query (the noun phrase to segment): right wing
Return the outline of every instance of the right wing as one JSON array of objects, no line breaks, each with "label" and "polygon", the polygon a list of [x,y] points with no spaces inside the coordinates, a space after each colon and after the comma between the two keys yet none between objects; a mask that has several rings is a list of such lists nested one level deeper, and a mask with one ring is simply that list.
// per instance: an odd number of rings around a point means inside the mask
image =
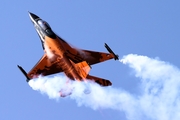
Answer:
[{"label": "right wing", "polygon": [[[89,64],[90,65],[96,64],[102,62],[106,61],[107,60],[113,59],[114,58],[112,54],[103,52],[92,51],[88,50],[81,50],[81,53],[80,51],[82,58],[83,56],[83,59],[87,61]],[[85,54],[82,54],[83,53]]]},{"label": "right wing", "polygon": [[78,63],[83,61],[87,61],[88,64],[91,65],[106,61],[107,60],[113,59],[114,58],[113,54],[109,53],[101,52],[86,50],[79,49],[73,48],[71,52],[71,50],[67,50],[66,53],[66,54],[70,60],[71,59],[74,63]]},{"label": "right wing", "polygon": [[63,72],[62,68],[56,63],[58,62],[53,62],[53,63],[49,60],[46,54],[45,53],[35,66],[31,69],[27,75],[30,79],[36,78],[40,75],[44,76],[53,74],[61,72]]},{"label": "right wing", "polygon": [[102,62],[107,61],[105,60],[116,59],[114,60],[118,59],[118,56],[114,54],[114,53],[106,43],[105,46],[110,53],[101,52],[88,50],[80,49],[77,48],[72,46],[64,40],[63,39],[59,37],[60,41],[61,40],[64,47],[65,49],[66,47],[66,53],[65,53],[67,57],[75,63],[79,63],[85,61],[90,65],[96,64]]}]

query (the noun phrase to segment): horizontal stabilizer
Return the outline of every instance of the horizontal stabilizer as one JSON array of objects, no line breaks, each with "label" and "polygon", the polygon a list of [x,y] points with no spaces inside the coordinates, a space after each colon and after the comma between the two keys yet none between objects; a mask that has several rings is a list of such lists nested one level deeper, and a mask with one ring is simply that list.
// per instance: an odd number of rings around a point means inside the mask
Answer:
[{"label": "horizontal stabilizer", "polygon": [[104,86],[111,86],[113,84],[108,80],[100,78],[94,76],[88,75],[87,78],[88,80],[92,80],[99,84],[99,85]]}]

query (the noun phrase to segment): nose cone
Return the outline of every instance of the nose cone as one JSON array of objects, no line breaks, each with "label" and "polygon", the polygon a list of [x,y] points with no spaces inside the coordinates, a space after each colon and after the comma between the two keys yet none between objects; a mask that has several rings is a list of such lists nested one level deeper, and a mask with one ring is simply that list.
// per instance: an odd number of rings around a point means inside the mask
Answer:
[{"label": "nose cone", "polygon": [[30,12],[29,11],[29,15],[32,21],[33,21],[39,18],[38,16]]}]

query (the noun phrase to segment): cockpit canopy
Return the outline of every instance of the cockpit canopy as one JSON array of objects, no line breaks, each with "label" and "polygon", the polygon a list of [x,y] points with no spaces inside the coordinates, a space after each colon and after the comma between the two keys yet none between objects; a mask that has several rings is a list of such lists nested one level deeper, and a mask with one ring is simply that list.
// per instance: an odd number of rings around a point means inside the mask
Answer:
[{"label": "cockpit canopy", "polygon": [[45,21],[41,19],[37,20],[38,25],[40,26],[43,32],[43,33],[52,38],[56,38],[56,36],[54,32],[52,30],[49,24]]},{"label": "cockpit canopy", "polygon": [[40,25],[43,30],[51,29],[51,28],[47,22],[42,20],[38,20],[37,23]]}]

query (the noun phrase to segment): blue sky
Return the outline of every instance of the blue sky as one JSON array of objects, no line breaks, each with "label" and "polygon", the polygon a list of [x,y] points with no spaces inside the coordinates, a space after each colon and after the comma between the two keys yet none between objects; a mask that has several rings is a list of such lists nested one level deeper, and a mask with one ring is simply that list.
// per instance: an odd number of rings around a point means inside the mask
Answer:
[{"label": "blue sky", "polygon": [[[55,0],[47,1],[37,1],[33,0],[29,1],[25,1],[21,0],[17,1],[11,1],[8,0],[0,2],[0,9],[1,19],[0,26],[1,36],[0,45],[1,65],[0,70],[1,74],[0,95],[1,96],[0,103],[0,119],[7,120],[15,119],[24,120],[36,120],[41,119],[45,120],[54,119],[66,119],[107,120],[111,119],[116,120],[122,119],[124,120],[131,119],[127,117],[127,112],[123,110],[117,110],[109,108],[105,109],[101,108],[94,110],[84,105],[80,106],[77,105],[76,101],[68,98],[59,99],[59,101],[49,99],[47,95],[43,95],[36,91],[35,91],[26,83],[25,78],[17,68],[16,65],[19,64],[23,66],[25,70],[29,71],[33,67],[43,54],[43,49],[42,51],[40,40],[28,16],[28,11],[36,14],[48,22],[56,33],[64,39],[73,45],[80,48],[93,50],[107,52],[104,46],[104,42],[108,43],[111,48],[122,58],[124,55],[135,54],[146,56],[153,58],[158,58],[161,60],[172,64],[178,68],[180,68],[179,55],[179,42],[180,36],[179,31],[180,25],[179,21],[180,21],[179,7],[180,3],[178,0],[168,1],[145,1],[141,0],[137,1],[122,1],[118,0],[110,1],[102,0],[85,2],[80,0],[76,1]],[[112,60],[96,65],[92,66],[91,74],[111,80],[115,89],[121,89],[136,96],[142,92],[139,88],[140,80],[136,78],[132,69],[125,65],[117,61]]]}]

